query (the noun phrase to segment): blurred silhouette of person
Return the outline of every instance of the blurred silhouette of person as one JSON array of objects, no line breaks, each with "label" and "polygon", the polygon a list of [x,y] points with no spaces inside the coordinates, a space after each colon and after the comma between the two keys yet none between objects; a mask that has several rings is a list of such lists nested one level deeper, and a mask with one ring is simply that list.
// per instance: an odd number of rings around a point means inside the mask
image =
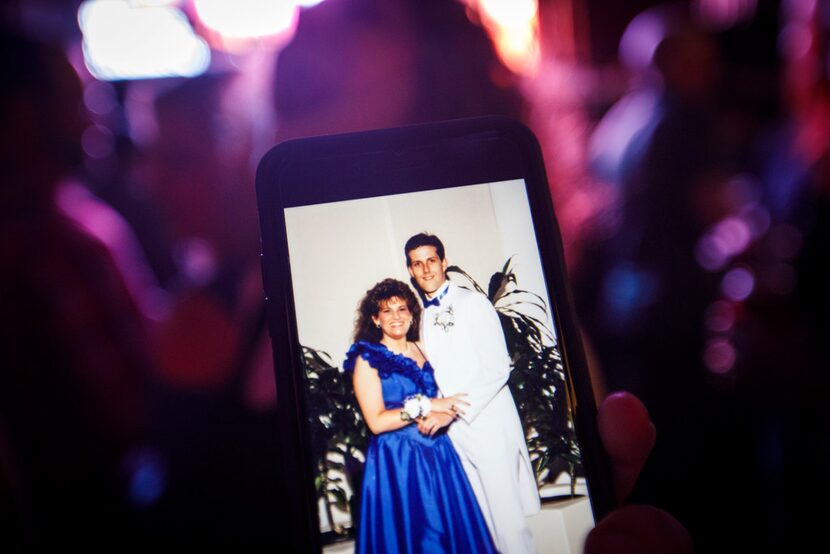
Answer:
[{"label": "blurred silhouette of person", "polygon": [[82,544],[86,546],[119,548],[137,524],[137,509],[147,491],[132,479],[129,456],[148,439],[147,415],[143,380],[150,364],[140,316],[126,283],[105,246],[59,208],[56,196],[62,181],[82,162],[81,135],[86,125],[78,77],[59,49],[35,42],[5,28],[0,35],[0,65],[3,76],[0,92],[0,160],[4,169],[0,208],[0,293],[3,305],[0,327],[0,442],[3,476],[16,496],[14,518],[22,531],[11,535],[12,544],[37,549]]},{"label": "blurred silhouette of person", "polygon": [[520,118],[523,108],[514,77],[500,61],[490,40],[483,29],[470,21],[461,2],[439,0],[330,0],[302,12],[294,40],[279,54],[275,75],[275,105],[277,116],[278,139],[370,129],[481,115],[506,115]]},{"label": "blurred silhouette of person", "polygon": [[[593,141],[594,157],[599,173],[619,187],[620,206],[610,238],[596,246],[603,255],[586,258],[594,262],[581,269],[578,278],[586,279],[580,298],[582,316],[603,360],[611,388],[625,387],[642,394],[659,422],[661,411],[653,402],[661,402],[664,378],[678,386],[681,381],[699,390],[700,340],[702,310],[712,293],[712,284],[694,258],[695,243],[706,228],[719,214],[717,194],[723,163],[717,150],[713,113],[718,83],[719,61],[714,41],[692,25],[683,7],[663,5],[635,18],[623,39],[646,35],[643,25],[662,26],[660,40],[653,49],[648,72],[648,85],[631,93],[609,111],[608,119],[600,123]],[[686,369],[665,369],[681,363]]]},{"label": "blurred silhouette of person", "polygon": [[276,545],[279,541],[278,443],[274,370],[266,332],[258,251],[258,232],[250,164],[251,146],[244,133],[247,121],[233,121],[226,108],[237,74],[229,71],[166,83],[155,95],[153,104],[156,135],[140,159],[141,190],[159,213],[177,272],[164,284],[170,299],[167,313],[151,328],[155,366],[154,392],[159,418],[158,442],[167,458],[169,485],[160,503],[157,533],[160,538],[191,545],[223,544]]},{"label": "blurred silhouette of person", "polygon": [[[628,389],[641,397],[653,418],[660,436],[639,490],[648,499],[678,515],[694,535],[721,526],[706,519],[706,482],[717,474],[714,447],[730,429],[719,420],[732,412],[728,405],[719,402],[709,383],[704,357],[704,312],[719,295],[718,278],[700,265],[695,250],[703,233],[728,212],[729,200],[723,181],[736,163],[718,131],[721,60],[717,42],[691,19],[688,4],[659,5],[634,19],[624,36],[620,55],[638,59],[641,84],[609,111],[593,139],[594,162],[599,164],[599,174],[617,186],[620,201],[614,224],[592,248],[574,281],[579,313],[598,354],[611,389]],[[734,446],[735,462],[719,466],[740,471],[743,450]],[[742,505],[744,499],[735,494],[718,507]],[[647,50],[637,58],[630,47],[634,43]],[[710,533],[700,543],[708,545],[715,535]],[[657,38],[647,45],[650,34]]]},{"label": "blurred silhouette of person", "polygon": [[253,203],[244,193],[250,187],[244,174],[232,181],[231,172],[240,168],[225,163],[225,155],[222,151],[221,100],[231,74],[209,74],[176,83],[159,93],[154,102],[157,132],[144,157],[144,179],[139,185],[160,213],[178,273],[164,284],[171,294],[170,312],[155,331],[161,381],[173,387],[212,390],[226,386],[232,379],[233,359],[240,340],[240,331],[235,318],[239,280],[256,256],[256,230]]}]

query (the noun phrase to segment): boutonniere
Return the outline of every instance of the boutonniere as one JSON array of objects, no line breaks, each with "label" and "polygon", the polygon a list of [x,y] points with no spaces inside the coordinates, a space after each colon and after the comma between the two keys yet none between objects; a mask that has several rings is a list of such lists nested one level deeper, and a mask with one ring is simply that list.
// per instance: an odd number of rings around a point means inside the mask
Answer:
[{"label": "boutonniere", "polygon": [[449,304],[445,309],[434,314],[433,325],[441,327],[444,332],[448,332],[449,328],[454,325],[454,317],[453,306]]}]

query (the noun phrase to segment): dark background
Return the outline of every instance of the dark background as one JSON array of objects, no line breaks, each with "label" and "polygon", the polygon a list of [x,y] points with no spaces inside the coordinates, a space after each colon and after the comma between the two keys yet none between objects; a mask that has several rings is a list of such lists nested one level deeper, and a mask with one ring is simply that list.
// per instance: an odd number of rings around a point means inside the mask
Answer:
[{"label": "dark background", "polygon": [[711,0],[691,2],[538,1],[539,62],[534,71],[511,70],[500,60],[480,12],[450,0],[329,0],[300,12],[299,23],[283,36],[228,52],[187,1],[178,4],[214,52],[210,68],[202,76],[100,81],[84,67],[76,2],[32,1],[2,3],[2,191],[0,235],[0,521],[9,551],[79,544],[124,548],[153,544],[238,544],[274,549],[280,542],[278,421],[272,363],[264,323],[253,183],[256,162],[269,147],[286,138],[487,114],[511,115],[529,124],[542,143],[576,303],[601,391],[629,389],[643,399],[656,425],[658,441],[631,500],[664,507],[688,528],[699,552],[796,550],[821,535],[822,511],[811,506],[826,499],[830,445],[826,412],[830,298],[826,265],[830,112],[827,2]]}]

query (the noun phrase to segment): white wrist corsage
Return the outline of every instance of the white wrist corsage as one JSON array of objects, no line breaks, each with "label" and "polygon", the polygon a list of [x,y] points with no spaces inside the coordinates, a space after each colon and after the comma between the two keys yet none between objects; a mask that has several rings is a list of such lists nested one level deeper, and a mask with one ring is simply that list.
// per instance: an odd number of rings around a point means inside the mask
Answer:
[{"label": "white wrist corsage", "polygon": [[405,398],[403,404],[400,417],[404,421],[411,421],[421,417],[427,416],[431,411],[431,399],[428,397],[421,394],[416,394]]}]

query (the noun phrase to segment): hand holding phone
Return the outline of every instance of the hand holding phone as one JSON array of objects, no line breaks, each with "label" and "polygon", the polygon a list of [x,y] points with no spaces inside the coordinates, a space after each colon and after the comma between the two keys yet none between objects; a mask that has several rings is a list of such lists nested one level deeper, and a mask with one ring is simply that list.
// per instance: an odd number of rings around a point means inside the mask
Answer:
[{"label": "hand holding phone", "polygon": [[[585,546],[585,554],[603,554],[623,551],[655,554],[669,552],[680,554],[691,554],[694,550],[690,535],[680,522],[669,514],[653,506],[631,505],[615,509],[605,516],[588,535]],[[599,408],[598,415],[600,436],[608,454],[618,499],[622,504],[632,490],[656,440],[655,429],[642,402],[631,394],[624,392],[618,392],[608,396]]]}]

